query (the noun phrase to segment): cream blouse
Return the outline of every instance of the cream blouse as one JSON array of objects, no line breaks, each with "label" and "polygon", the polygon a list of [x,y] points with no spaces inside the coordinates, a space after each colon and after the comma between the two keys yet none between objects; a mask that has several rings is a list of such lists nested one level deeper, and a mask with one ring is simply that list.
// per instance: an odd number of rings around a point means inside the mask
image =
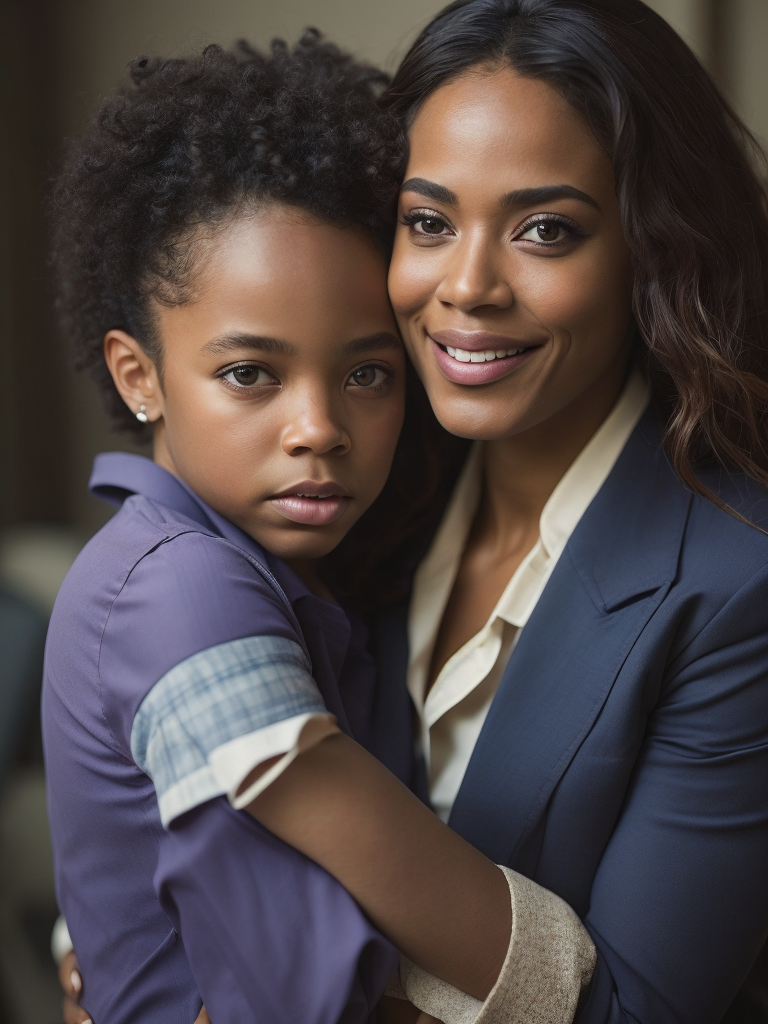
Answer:
[{"label": "cream blouse", "polygon": [[419,715],[421,745],[428,768],[431,801],[440,818],[447,821],[474,747],[514,646],[531,614],[571,534],[606,479],[648,404],[648,388],[638,370],[632,373],[613,410],[569,468],[549,498],[540,517],[540,538],[510,579],[484,627],[449,659],[426,694],[432,653],[479,502],[483,443],[476,442],[460,477],[437,534],[416,575],[408,622],[410,656],[406,683]]},{"label": "cream blouse", "polygon": [[[482,445],[476,444],[461,475],[436,537],[416,576],[408,623],[410,650],[407,685],[419,714],[421,743],[429,774],[430,798],[438,814],[447,821],[486,716],[515,645],[575,527],[605,481],[649,402],[648,388],[638,371],[631,375],[613,410],[567,471],[548,500],[541,515],[539,540],[512,576],[484,627],[450,658],[427,693],[428,672],[436,639],[478,506],[481,481]],[[513,925],[505,962],[494,988],[483,1004],[403,959],[389,989],[447,1024],[571,1024],[582,990],[591,978],[597,957],[593,941],[574,911],[558,896],[508,868],[502,867],[509,886]]]}]

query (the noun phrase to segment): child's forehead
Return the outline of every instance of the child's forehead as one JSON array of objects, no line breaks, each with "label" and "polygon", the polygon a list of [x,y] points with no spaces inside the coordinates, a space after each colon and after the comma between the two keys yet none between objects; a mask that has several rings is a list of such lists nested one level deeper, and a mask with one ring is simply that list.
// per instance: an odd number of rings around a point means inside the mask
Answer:
[{"label": "child's forehead", "polygon": [[386,259],[375,239],[358,223],[325,220],[300,207],[272,201],[235,209],[216,221],[197,225],[189,240],[190,271],[197,276],[202,287],[225,268],[229,273],[242,267],[255,280],[278,282],[285,276],[298,287],[297,272],[299,268],[311,271],[313,278],[332,277],[340,265],[353,277],[355,266],[366,274],[374,267],[385,273]]},{"label": "child's forehead", "polygon": [[386,290],[386,260],[375,242],[359,227],[329,223],[295,208],[272,204],[224,220],[213,230],[201,228],[196,244],[191,245],[194,285],[184,303],[158,309],[161,336],[165,341],[175,329],[200,339],[248,335],[281,339],[304,350],[307,343],[335,347],[356,339],[396,332]]},{"label": "child's forehead", "polygon": [[374,240],[359,226],[324,221],[300,209],[271,204],[252,211],[248,210],[229,217],[211,229],[202,228],[198,243],[192,246],[192,259],[200,261],[199,275],[201,288],[223,275],[242,274],[255,283],[287,284],[296,289],[338,277],[341,268],[349,278],[375,271],[384,276],[387,261]]}]

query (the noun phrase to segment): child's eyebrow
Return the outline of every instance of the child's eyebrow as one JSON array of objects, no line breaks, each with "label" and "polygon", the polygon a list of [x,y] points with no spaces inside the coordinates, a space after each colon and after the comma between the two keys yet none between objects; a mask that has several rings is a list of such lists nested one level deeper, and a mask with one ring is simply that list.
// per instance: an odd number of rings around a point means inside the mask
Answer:
[{"label": "child's eyebrow", "polygon": [[385,349],[398,349],[402,347],[401,339],[396,335],[390,332],[379,332],[372,335],[366,336],[352,340],[345,345],[345,351],[349,354],[363,354],[370,351]]},{"label": "child's eyebrow", "polygon": [[293,344],[273,337],[252,335],[248,333],[237,333],[220,336],[209,341],[204,345],[202,351],[219,355],[246,348],[274,354],[295,355],[298,351]]},{"label": "child's eyebrow", "polygon": [[[244,349],[250,349],[262,352],[292,356],[298,353],[296,346],[289,342],[269,336],[259,336],[246,333],[234,333],[220,336],[210,340],[203,347],[202,351],[220,355],[224,355]],[[380,332],[351,340],[344,345],[344,354],[353,355],[363,354],[376,350],[401,348],[402,342],[398,336],[390,332]]]}]

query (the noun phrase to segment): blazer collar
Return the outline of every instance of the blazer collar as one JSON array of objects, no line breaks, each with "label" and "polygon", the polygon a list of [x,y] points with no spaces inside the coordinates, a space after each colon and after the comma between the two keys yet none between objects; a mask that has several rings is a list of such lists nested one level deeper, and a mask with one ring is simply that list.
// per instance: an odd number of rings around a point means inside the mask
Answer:
[{"label": "blazer collar", "polygon": [[692,496],[684,487],[670,465],[663,450],[656,412],[651,405],[630,437],[612,472],[595,498],[571,537],[565,549],[598,611],[610,612],[634,596],[649,592],[673,580],[676,574],[683,533]]},{"label": "blazer collar", "polygon": [[665,459],[653,413],[649,410],[633,433],[609,477],[576,528],[519,639],[475,747],[449,819],[452,827],[498,863],[510,864],[530,874],[535,866],[526,861],[526,843],[543,819],[550,796],[598,716],[629,651],[676,576],[682,539],[691,499]]}]

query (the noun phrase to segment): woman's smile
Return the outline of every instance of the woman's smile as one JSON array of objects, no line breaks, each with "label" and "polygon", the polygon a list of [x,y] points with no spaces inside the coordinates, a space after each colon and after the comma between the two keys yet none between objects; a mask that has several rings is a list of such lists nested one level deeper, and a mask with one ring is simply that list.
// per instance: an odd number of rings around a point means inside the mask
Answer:
[{"label": "woman's smile", "polygon": [[465,332],[453,330],[427,331],[427,335],[434,345],[434,356],[440,370],[448,380],[459,384],[478,385],[492,382],[512,373],[541,347],[541,343],[534,344],[481,331],[475,332]]}]

